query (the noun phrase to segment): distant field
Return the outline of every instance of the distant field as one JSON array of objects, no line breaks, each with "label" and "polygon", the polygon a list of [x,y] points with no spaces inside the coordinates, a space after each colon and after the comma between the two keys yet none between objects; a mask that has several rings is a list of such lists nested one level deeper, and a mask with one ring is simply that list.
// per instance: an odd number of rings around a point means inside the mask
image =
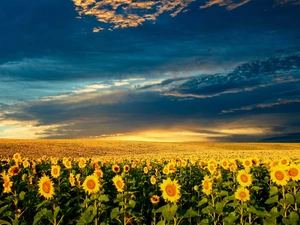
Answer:
[{"label": "distant field", "polygon": [[71,157],[78,157],[82,156],[89,157],[133,157],[145,155],[150,156],[183,156],[196,155],[204,158],[243,157],[257,156],[259,157],[278,158],[282,156],[286,156],[294,158],[299,158],[300,154],[300,143],[213,143],[209,142],[205,143],[200,142],[186,143],[177,143],[142,142],[124,141],[113,141],[80,139],[72,140],[24,140],[0,139],[0,154],[2,157],[11,156],[16,152],[20,152],[23,157],[37,158],[44,155],[62,157],[66,156]]}]

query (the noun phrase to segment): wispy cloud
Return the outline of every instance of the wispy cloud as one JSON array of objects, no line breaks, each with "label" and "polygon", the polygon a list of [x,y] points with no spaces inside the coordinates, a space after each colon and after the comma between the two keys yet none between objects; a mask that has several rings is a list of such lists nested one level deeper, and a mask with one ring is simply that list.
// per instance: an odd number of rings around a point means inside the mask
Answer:
[{"label": "wispy cloud", "polygon": [[226,9],[231,10],[241,6],[251,1],[252,0],[238,0],[240,1],[234,0],[211,0],[207,2],[206,3],[204,6],[200,6],[201,9],[204,9],[210,7],[214,5],[223,6],[221,7],[226,7]]}]

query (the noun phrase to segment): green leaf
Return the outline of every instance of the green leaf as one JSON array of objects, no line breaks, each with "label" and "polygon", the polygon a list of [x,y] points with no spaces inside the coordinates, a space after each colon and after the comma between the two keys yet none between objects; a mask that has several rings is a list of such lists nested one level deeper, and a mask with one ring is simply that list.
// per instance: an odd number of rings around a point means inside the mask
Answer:
[{"label": "green leaf", "polygon": [[251,189],[255,191],[258,191],[264,189],[261,187],[257,186],[253,186]]},{"label": "green leaf", "polygon": [[270,197],[274,196],[278,194],[278,188],[276,186],[272,186],[270,190],[269,195]]},{"label": "green leaf", "polygon": [[134,200],[129,200],[129,204],[133,209],[135,207],[136,203]]},{"label": "green leaf", "polygon": [[183,218],[187,218],[196,217],[200,216],[198,213],[193,210],[191,209],[193,208],[191,208],[186,211],[186,212],[183,216]]},{"label": "green leaf", "polygon": [[203,205],[204,204],[208,202],[208,199],[207,198],[203,198],[203,199],[199,201],[197,207],[198,205],[198,207]]},{"label": "green leaf", "polygon": [[14,219],[12,224],[14,225],[18,225],[19,224],[19,220],[17,218],[15,219]]},{"label": "green leaf", "polygon": [[298,213],[294,212],[291,212],[289,216],[289,217],[291,224],[292,225],[298,225],[299,223],[300,222]]},{"label": "green leaf", "polygon": [[162,211],[169,207],[169,205],[165,205],[159,208],[154,212],[158,213],[162,213]]},{"label": "green leaf", "polygon": [[223,190],[219,192],[218,195],[218,196],[222,196],[220,197],[224,196],[228,196],[228,192]]},{"label": "green leaf", "polygon": [[48,200],[45,200],[36,206],[37,208],[35,209],[38,209],[48,202]]},{"label": "green leaf", "polygon": [[263,225],[277,225],[276,218],[272,217],[270,218],[263,219]]},{"label": "green leaf", "polygon": [[227,206],[233,207],[234,207],[234,208],[238,206],[240,204],[236,201],[233,202],[226,205],[229,205]]},{"label": "green leaf", "polygon": [[54,210],[53,219],[56,219],[58,214],[60,210],[60,207],[58,206],[56,206]]},{"label": "green leaf", "polygon": [[274,218],[278,217],[278,216],[282,215],[282,212],[278,212],[278,211],[277,207],[273,207],[270,212],[270,215]]},{"label": "green leaf", "polygon": [[275,196],[274,196],[268,199],[265,203],[266,204],[270,204],[274,203],[278,201],[278,195],[277,195]]},{"label": "green leaf", "polygon": [[44,212],[42,211],[40,211],[37,213],[36,214],[34,217],[33,225],[37,224],[42,218],[44,216]]},{"label": "green leaf", "polygon": [[110,214],[110,218],[113,219],[117,218],[120,212],[118,207],[117,207],[113,209],[112,210]]},{"label": "green leaf", "polygon": [[19,194],[19,198],[21,201],[24,200],[26,194],[27,193],[23,191]]},{"label": "green leaf", "polygon": [[216,212],[220,214],[223,212],[223,207],[222,203],[218,202],[217,201],[215,208],[216,206]]},{"label": "green leaf", "polygon": [[100,197],[98,199],[99,201],[104,202],[108,202],[109,200],[108,196],[106,195],[100,195]]},{"label": "green leaf", "polygon": [[209,225],[209,220],[207,219],[202,219],[200,222],[201,225]]},{"label": "green leaf", "polygon": [[215,212],[215,209],[210,205],[206,207],[201,210],[202,213],[207,214]]},{"label": "green leaf", "polygon": [[228,216],[224,218],[224,221],[228,223],[229,224],[234,224],[234,222],[237,218],[238,220],[238,216],[236,216],[234,212],[230,212]]},{"label": "green leaf", "polygon": [[251,205],[248,209],[248,212],[251,213],[257,214],[257,210],[252,206]]},{"label": "green leaf", "polygon": [[165,221],[164,220],[162,220],[160,221],[155,225],[165,225]]},{"label": "green leaf", "polygon": [[300,204],[300,192],[298,192],[295,197],[296,199],[296,203]]},{"label": "green leaf", "polygon": [[163,214],[164,219],[168,221],[173,220],[176,213],[178,207],[176,206],[178,205],[172,205],[172,206],[167,208],[162,211],[162,216]]},{"label": "green leaf", "polygon": [[11,223],[7,221],[3,220],[0,219],[0,224],[3,225],[11,225]]},{"label": "green leaf", "polygon": [[6,210],[9,206],[10,205],[6,205],[0,208],[0,214],[1,216],[2,212]]},{"label": "green leaf", "polygon": [[289,220],[285,218],[282,218],[282,220],[283,224],[288,225],[290,225],[291,224]]},{"label": "green leaf", "polygon": [[293,181],[290,181],[290,183],[289,181],[287,185],[292,186],[296,186],[297,187],[298,186],[297,182]]},{"label": "green leaf", "polygon": [[295,201],[294,196],[292,194],[288,193],[285,195],[285,199],[280,199],[281,204],[282,203],[293,204]]}]

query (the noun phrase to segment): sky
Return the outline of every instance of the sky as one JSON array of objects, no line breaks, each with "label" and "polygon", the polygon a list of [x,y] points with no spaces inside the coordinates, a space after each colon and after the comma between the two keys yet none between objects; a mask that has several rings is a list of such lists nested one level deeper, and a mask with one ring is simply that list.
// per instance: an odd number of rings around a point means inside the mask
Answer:
[{"label": "sky", "polygon": [[238,141],[261,142],[300,142],[300,0],[90,0],[1,0],[0,11],[0,138],[55,139],[91,138],[113,140],[158,141],[213,141],[234,142]]}]

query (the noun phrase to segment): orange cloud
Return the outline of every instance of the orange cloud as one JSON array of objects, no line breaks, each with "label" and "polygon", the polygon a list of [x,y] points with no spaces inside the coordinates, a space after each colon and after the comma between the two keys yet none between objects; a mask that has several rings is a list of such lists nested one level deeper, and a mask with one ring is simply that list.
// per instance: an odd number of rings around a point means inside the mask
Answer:
[{"label": "orange cloud", "polygon": [[[146,21],[155,21],[159,15],[165,12],[170,12],[170,16],[174,17],[175,16],[186,8],[189,4],[196,0],[177,0],[171,1],[153,0],[143,1],[121,0],[101,0],[103,1],[95,0],[73,0],[80,18],[84,16],[92,16],[96,17],[98,21],[102,23],[109,24],[109,29],[125,28],[132,27],[136,27],[142,24]],[[105,29],[103,27],[93,28],[93,32],[98,32]]]}]

